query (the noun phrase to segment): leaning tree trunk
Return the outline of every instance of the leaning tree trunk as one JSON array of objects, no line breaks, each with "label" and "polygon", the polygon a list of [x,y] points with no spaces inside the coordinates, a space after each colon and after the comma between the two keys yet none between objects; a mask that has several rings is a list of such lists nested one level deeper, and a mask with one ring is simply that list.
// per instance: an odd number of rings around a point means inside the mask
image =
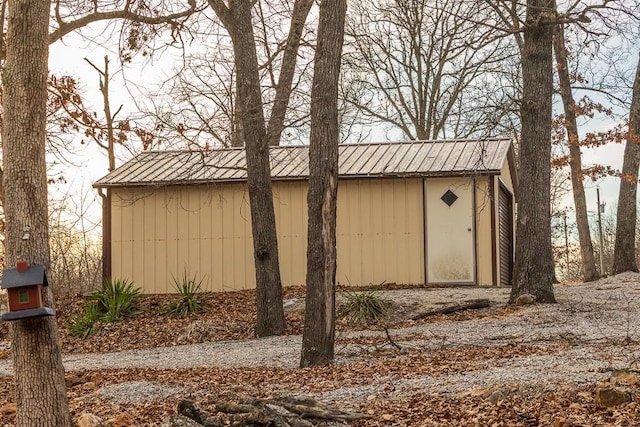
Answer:
[{"label": "leaning tree trunk", "polygon": [[208,0],[209,4],[228,31],[233,45],[237,79],[237,96],[234,114],[241,114],[241,129],[247,156],[247,171],[254,243],[254,256],[256,268],[257,306],[257,325],[256,332],[257,336],[278,335],[284,332],[285,322],[279,266],[276,228],[270,172],[269,145],[278,145],[290,96],[298,49],[305,21],[313,2],[309,0],[295,0],[289,34],[285,46],[272,114],[267,133],[265,126],[258,63],[252,21],[252,7],[256,2],[248,0]]},{"label": "leaning tree trunk", "polygon": [[[48,60],[49,0],[10,0],[8,4],[8,20],[5,69],[3,75],[3,124],[2,128],[4,184],[4,210],[6,221],[5,245],[7,264],[13,267],[19,259],[49,266],[47,190],[45,147]],[[58,427],[71,425],[55,317],[42,317],[11,322],[13,358],[18,411],[16,425],[25,427],[40,426]],[[48,306],[53,307],[53,297],[48,287],[45,298]]]},{"label": "leaning tree trunk", "polygon": [[587,282],[596,280],[600,277],[596,267],[588,220],[586,201],[582,177],[582,172],[581,152],[576,117],[576,107],[572,92],[569,74],[564,29],[563,25],[556,25],[554,39],[554,49],[559,79],[561,96],[565,113],[565,119],[564,124],[568,134],[569,161],[572,187],[576,216],[582,263],[583,280]]},{"label": "leaning tree trunk", "polygon": [[229,11],[231,21],[227,27],[232,38],[237,76],[238,93],[237,98],[242,116],[242,124],[244,136],[247,162],[247,179],[251,213],[257,297],[257,315],[256,336],[281,335],[285,328],[285,320],[283,304],[283,293],[279,265],[277,238],[270,169],[269,147],[262,105],[261,90],[251,14],[251,0],[237,0]]},{"label": "leaning tree trunk", "polygon": [[267,128],[269,141],[269,145],[276,146],[280,145],[281,136],[284,128],[285,118],[291,96],[293,79],[295,75],[298,53],[304,27],[311,8],[314,4],[314,0],[296,0],[293,7],[291,22],[289,32],[285,46],[277,83],[275,96]]},{"label": "leaning tree trunk", "polygon": [[624,152],[622,173],[619,194],[613,268],[614,275],[626,271],[638,271],[635,248],[636,225],[637,211],[636,207],[638,174],[640,163],[640,63],[639,61],[633,86],[633,91],[629,122],[629,132]]},{"label": "leaning tree trunk", "polygon": [[336,209],[338,174],[338,153],[339,133],[337,99],[346,10],[346,0],[325,0],[321,3],[318,30],[318,43],[316,48],[313,83],[311,93],[311,121],[308,208],[308,232],[305,319],[300,367],[327,365],[333,361],[334,355],[335,327],[335,281],[337,257],[336,246]]},{"label": "leaning tree trunk", "polygon": [[520,153],[520,186],[525,191],[520,192],[516,230],[514,281],[511,291],[510,303],[515,303],[519,296],[525,294],[533,294],[538,302],[555,302],[553,287],[553,262],[551,236],[550,193],[552,104],[553,79],[552,42],[554,12],[548,0],[528,0],[522,54],[523,94],[521,105],[521,119],[522,123]]}]

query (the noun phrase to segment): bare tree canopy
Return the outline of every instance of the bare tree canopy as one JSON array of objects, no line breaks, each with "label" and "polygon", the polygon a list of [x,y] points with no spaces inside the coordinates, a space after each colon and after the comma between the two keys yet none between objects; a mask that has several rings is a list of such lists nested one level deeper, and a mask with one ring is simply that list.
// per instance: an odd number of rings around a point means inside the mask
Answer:
[{"label": "bare tree canopy", "polygon": [[[185,62],[166,83],[153,94],[151,114],[157,118],[164,136],[182,143],[199,147],[234,146],[245,146],[241,117],[242,111],[238,103],[237,72],[229,31],[222,26],[214,24],[210,34],[202,34],[197,38],[206,49],[198,49],[185,57]],[[306,21],[313,4],[311,0],[290,3],[285,1],[258,2],[252,7],[255,45],[265,120],[271,145],[278,145],[283,141],[298,140],[300,135],[308,133],[310,73],[313,45],[315,36]],[[217,43],[210,43],[213,37]]]},{"label": "bare tree canopy", "polygon": [[504,125],[516,111],[513,99],[518,90],[517,79],[517,48],[508,32],[480,22],[489,19],[493,11],[486,3],[454,0],[377,0],[372,2],[356,3],[348,21],[344,71],[345,101],[353,105],[364,123],[382,123],[402,132],[403,137],[409,139],[429,139],[477,136],[487,136],[504,133]]}]

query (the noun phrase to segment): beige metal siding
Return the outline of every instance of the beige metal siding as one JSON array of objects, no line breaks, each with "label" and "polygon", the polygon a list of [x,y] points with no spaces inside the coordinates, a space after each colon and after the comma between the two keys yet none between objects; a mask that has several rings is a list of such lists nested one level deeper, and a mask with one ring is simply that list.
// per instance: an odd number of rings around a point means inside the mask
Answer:
[{"label": "beige metal siding", "polygon": [[[211,291],[253,288],[255,284],[249,204],[245,184],[229,183],[213,185],[168,187],[154,189],[113,189],[112,277],[132,280],[147,293],[172,293],[172,275],[178,277],[186,270],[188,274],[204,278],[205,289]],[[337,279],[340,283],[365,284],[392,281],[400,283],[424,283],[421,179],[372,179],[340,181],[338,201],[338,266]],[[307,183],[301,182],[274,182],[274,202],[278,230],[282,280],[284,285],[304,284],[306,272],[307,208],[306,203]]]},{"label": "beige metal siding", "polygon": [[276,217],[281,278],[283,285],[304,285],[306,276],[307,220],[308,216],[307,207],[307,183],[302,181],[294,182],[279,182],[273,184],[274,198],[274,206]]},{"label": "beige metal siding", "polygon": [[113,190],[113,240],[112,245],[113,277],[132,280],[147,293],[163,293],[172,292],[172,276],[180,277],[186,270],[188,275],[204,279],[206,290],[216,291],[248,288],[254,286],[254,267],[251,255],[251,233],[248,201],[242,184],[161,188],[154,191],[142,190]]},{"label": "beige metal siding", "polygon": [[379,284],[384,281],[408,284],[424,283],[424,261],[422,190],[422,179],[364,179],[340,181],[338,192],[338,208],[337,239],[338,261],[336,279],[338,283],[358,285]]},{"label": "beige metal siding", "polygon": [[476,179],[476,238],[477,280],[477,284],[483,286],[495,285],[493,278],[492,229],[491,224],[492,204],[495,203],[490,193],[489,180],[494,180],[494,177],[481,176]]},{"label": "beige metal siding", "polygon": [[[500,176],[495,177],[496,205],[495,213],[496,215],[495,223],[500,225],[499,209],[497,197],[501,185],[503,185],[512,196],[514,193],[514,189],[512,173],[516,173],[516,171],[512,171],[507,161],[502,168]],[[502,258],[501,250],[497,250],[496,263],[497,270],[505,261]],[[511,230],[513,230],[513,234],[512,238],[515,240],[515,214],[512,219]],[[497,245],[500,241],[500,231],[499,227],[496,227],[496,239]],[[505,284],[501,283],[500,275],[499,273],[497,279],[498,281],[497,286],[504,286]],[[516,209],[512,199],[511,213],[514,213]],[[514,240],[512,244],[516,244]]]}]

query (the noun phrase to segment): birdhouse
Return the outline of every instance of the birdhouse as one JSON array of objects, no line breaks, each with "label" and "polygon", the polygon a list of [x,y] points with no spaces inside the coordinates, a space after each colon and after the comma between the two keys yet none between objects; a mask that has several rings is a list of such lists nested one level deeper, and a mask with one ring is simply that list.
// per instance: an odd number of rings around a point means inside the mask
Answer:
[{"label": "birdhouse", "polygon": [[48,286],[46,272],[44,266],[35,264],[30,266],[26,261],[19,261],[16,268],[4,269],[2,275],[2,288],[7,290],[8,312],[1,316],[2,320],[16,320],[35,317],[50,316],[54,315],[55,311],[51,308],[45,306],[44,300],[44,287]]}]

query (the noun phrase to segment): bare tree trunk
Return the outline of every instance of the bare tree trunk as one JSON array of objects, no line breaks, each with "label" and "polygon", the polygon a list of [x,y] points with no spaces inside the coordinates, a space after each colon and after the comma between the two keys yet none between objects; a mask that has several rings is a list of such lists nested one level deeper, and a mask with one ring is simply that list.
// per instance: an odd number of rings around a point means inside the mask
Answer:
[{"label": "bare tree trunk", "polygon": [[346,0],[325,0],[321,3],[318,30],[318,42],[316,50],[311,102],[310,168],[308,200],[308,235],[306,284],[307,288],[302,352],[300,366],[304,367],[330,364],[334,357],[335,325],[335,280],[337,256],[336,249],[336,208],[338,177],[338,153],[339,133],[337,99],[346,10]]},{"label": "bare tree trunk", "polygon": [[582,178],[582,168],[580,144],[575,109],[576,107],[572,92],[569,75],[566,46],[563,25],[557,25],[554,34],[554,49],[559,79],[561,96],[565,113],[565,119],[564,124],[568,134],[569,161],[574,202],[582,262],[583,280],[587,282],[597,280],[599,276],[596,266],[588,221],[586,201]]},{"label": "bare tree trunk", "polygon": [[637,211],[636,204],[637,194],[638,172],[640,164],[640,61],[635,76],[629,122],[629,133],[624,152],[622,174],[620,183],[613,267],[613,273],[618,274],[625,271],[638,271],[635,248],[636,225]]},{"label": "bare tree trunk", "polygon": [[86,58],[84,58],[86,62],[94,68],[99,73],[99,89],[103,98],[103,109],[105,116],[105,122],[107,134],[106,143],[102,143],[96,139],[96,143],[107,152],[108,160],[108,171],[110,172],[115,169],[115,125],[114,127],[115,118],[120,111],[122,107],[118,108],[116,112],[112,114],[111,109],[109,83],[111,77],[109,71],[109,61],[108,56],[104,56],[104,69],[101,69]]},{"label": "bare tree trunk", "polygon": [[551,154],[551,134],[553,79],[552,43],[554,11],[548,0],[527,0],[527,11],[522,52],[523,94],[521,109],[521,118],[522,124],[520,154],[520,186],[524,190],[520,192],[516,230],[514,282],[511,290],[510,303],[514,303],[521,294],[533,294],[538,302],[549,303],[555,302],[553,287],[553,262],[551,238],[550,194]]},{"label": "bare tree trunk", "polygon": [[262,104],[261,91],[258,65],[251,14],[252,2],[248,0],[232,0],[228,8],[223,2],[209,2],[231,35],[236,66],[238,95],[237,102],[241,112],[247,162],[247,179],[251,213],[257,297],[257,315],[256,336],[280,335],[284,332],[285,326],[281,278],[279,267],[277,238],[270,169],[269,147]]},{"label": "bare tree trunk", "polygon": [[283,126],[284,116],[289,99],[296,57],[303,26],[313,2],[306,0],[296,0],[294,7],[290,31],[281,68],[281,76],[278,84],[273,114],[280,122],[271,121],[267,132],[261,94],[260,79],[252,20],[252,7],[255,2],[248,0],[209,0],[208,2],[229,33],[233,45],[237,78],[237,98],[236,113],[240,112],[247,159],[247,176],[252,222],[257,295],[257,336],[279,335],[284,332],[285,326],[281,280],[279,266],[277,238],[270,170],[269,145],[278,145]]},{"label": "bare tree trunk", "polygon": [[[8,4],[6,62],[3,76],[4,96],[3,103],[4,119],[2,128],[6,233],[5,243],[7,263],[14,266],[19,259],[49,266],[49,248],[45,143],[48,64],[48,31],[50,4],[49,0],[10,0]],[[12,348],[18,409],[16,421],[17,426],[71,426],[55,316],[12,321]],[[45,299],[48,306],[53,307],[52,292],[47,288]]]}]

